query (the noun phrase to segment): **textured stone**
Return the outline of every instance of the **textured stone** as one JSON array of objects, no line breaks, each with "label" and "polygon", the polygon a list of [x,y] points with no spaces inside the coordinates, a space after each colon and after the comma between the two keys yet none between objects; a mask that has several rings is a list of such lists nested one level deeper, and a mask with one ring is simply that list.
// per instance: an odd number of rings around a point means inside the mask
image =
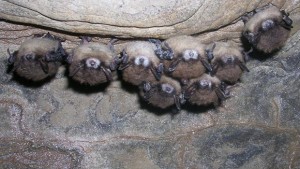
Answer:
[{"label": "textured stone", "polygon": [[[103,145],[96,145],[91,147],[94,151],[88,153],[83,161],[83,165],[87,168],[112,168],[133,169],[137,169],[141,168],[150,169],[169,168],[170,169],[174,168],[178,168],[177,153],[176,154],[177,149],[176,144],[169,141],[163,141],[165,140],[157,141],[125,141],[116,141],[118,142],[111,141],[107,144]],[[87,157],[93,157],[92,160]]]},{"label": "textured stone", "polygon": [[288,132],[282,133],[282,131],[268,128],[263,128],[248,126],[236,125],[232,125],[228,126],[220,126],[220,128],[212,128],[200,133],[195,134],[184,155],[185,168],[242,168],[246,169],[257,168],[285,168],[289,165],[290,159],[289,155],[290,151],[289,146],[295,143],[296,136]]},{"label": "textured stone", "polygon": [[[215,116],[217,121],[221,123],[235,122],[237,120],[244,122],[270,126],[279,126],[285,128],[295,129],[299,130],[299,106],[298,102],[300,94],[298,90],[300,86],[299,77],[300,54],[299,53],[300,49],[299,32],[293,36],[288,44],[272,58],[262,58],[266,56],[259,54],[254,54],[257,58],[261,57],[262,60],[251,60],[247,65],[251,71],[247,73],[244,73],[240,83],[231,88],[231,93],[232,97],[226,101],[219,114]],[[227,112],[224,114],[221,112]]]},{"label": "textured stone", "polygon": [[[295,0],[273,0],[245,1],[240,0],[214,1],[180,0],[158,1],[131,1],[127,0],[123,1],[101,1],[101,2],[93,0],[85,1],[74,1],[68,0],[63,2],[49,1],[44,0],[38,1],[28,1],[24,2],[15,0],[0,1],[0,5],[6,7],[0,9],[0,17],[12,21],[43,26],[69,32],[80,33],[108,35],[112,35],[122,37],[154,37],[165,38],[177,34],[195,34],[203,32],[210,32],[218,28],[235,25],[238,18],[245,13],[269,3],[273,3],[279,7],[285,9],[289,12],[294,11],[298,12],[299,2]],[[241,27],[232,27],[229,37],[226,30],[218,32],[223,38],[232,37],[233,32],[238,32]]]},{"label": "textured stone", "polygon": [[1,140],[1,144],[0,148],[1,152],[0,163],[0,168],[40,168],[38,169],[47,168],[78,168],[79,161],[81,160],[78,152],[71,150],[66,150],[55,148],[51,148],[43,146],[39,146],[35,145],[31,142],[22,140]]}]

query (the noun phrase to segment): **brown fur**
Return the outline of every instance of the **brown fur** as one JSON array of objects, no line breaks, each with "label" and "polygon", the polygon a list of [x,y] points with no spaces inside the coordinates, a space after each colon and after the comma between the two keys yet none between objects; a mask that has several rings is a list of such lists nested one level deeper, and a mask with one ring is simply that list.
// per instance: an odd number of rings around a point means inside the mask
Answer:
[{"label": "brown fur", "polygon": [[219,58],[224,55],[232,55],[236,56],[239,60],[244,61],[244,57],[241,51],[242,51],[242,48],[238,48],[240,47],[234,45],[234,44],[222,42],[215,42],[216,46],[213,52],[214,56],[214,59],[213,60],[217,58]]},{"label": "brown fur", "polygon": [[172,37],[163,42],[163,43],[167,43],[172,49],[174,53],[174,56],[175,58],[178,57],[184,50],[191,49],[197,50],[201,57],[205,58],[205,45],[201,43],[195,38],[191,36],[183,35],[179,36]]},{"label": "brown fur", "polygon": [[[212,89],[196,89],[194,93],[192,94],[188,100],[191,104],[199,105],[200,106],[204,106],[212,104],[214,104],[216,107],[219,103],[219,99],[216,93],[216,89],[214,88]],[[198,78],[192,79],[191,79],[189,87],[190,86],[195,84],[193,83],[200,83],[198,82],[205,79],[208,80],[217,87],[219,87],[221,82],[220,81],[219,79],[215,77],[211,77],[210,75],[206,74],[205,74]]]},{"label": "brown fur", "polygon": [[[71,77],[75,80],[83,84],[95,85],[103,83],[109,82],[109,80],[102,69],[101,68],[97,69],[93,69],[85,68],[85,66],[84,66],[78,70],[78,67],[83,64],[80,62],[84,59],[91,58],[95,58],[101,61],[101,65],[99,65],[108,71],[111,72],[109,65],[113,62],[114,58],[114,54],[107,45],[98,43],[94,43],[92,42],[90,43],[85,43],[80,45],[76,48],[75,48],[72,53],[73,59],[72,57],[72,62],[69,67],[69,71],[72,75],[74,71],[79,70]],[[114,75],[116,74],[112,74],[112,76]]]},{"label": "brown fur", "polygon": [[125,48],[125,50],[129,58],[129,60],[131,60],[138,56],[144,56],[148,57],[151,62],[154,66],[158,66],[158,65],[160,62],[159,58],[158,58],[154,52],[154,51],[156,48],[156,46],[152,43],[145,41],[135,41],[137,42],[132,42],[128,44]]},{"label": "brown fur", "polygon": [[[55,40],[47,38],[35,38],[27,40],[26,41],[22,43],[19,49],[15,54],[16,54],[16,58],[14,63],[14,67],[16,67],[15,73],[22,77],[23,77],[29,80],[36,81],[40,81],[48,77],[54,76],[58,70],[58,69],[61,64],[60,62],[48,62],[44,61],[44,58],[47,53],[51,51],[57,51],[60,46],[60,42],[57,40]],[[48,73],[45,73],[42,68],[39,62],[37,61],[26,61],[23,57],[28,54],[34,54],[37,59],[42,60],[41,62],[48,65],[49,71],[48,69]]]},{"label": "brown fur", "polygon": [[[160,62],[159,58],[155,55],[154,51],[156,47],[153,43],[142,41],[135,41],[137,42],[132,42],[127,45],[124,49],[128,56],[129,63],[132,64],[127,68],[123,70],[122,69],[123,80],[130,83],[134,85],[139,85],[144,81],[151,82],[155,82],[157,81],[150,68],[152,66],[156,68],[159,64]],[[139,56],[147,56],[150,61],[150,65],[146,68],[142,66],[135,65],[134,63],[134,59]]]},{"label": "brown fur", "polygon": [[[200,76],[205,73],[206,70],[202,63],[198,60],[196,63],[195,61],[187,62],[181,61],[177,66],[175,70],[176,71],[171,72],[170,75],[171,76],[178,79],[186,79],[195,78]],[[171,61],[165,61],[163,62],[166,68],[170,67]]]},{"label": "brown fur", "polygon": [[33,38],[35,39],[30,39],[21,44],[20,49],[19,47],[17,58],[20,59],[20,57],[25,55],[28,54],[34,53],[37,56],[44,57],[47,52],[52,51],[56,51],[59,47],[60,42],[56,40],[54,40],[47,38]]},{"label": "brown fur", "polygon": [[[182,53],[186,50],[196,50],[199,56],[198,56],[207,61],[206,57],[205,56],[205,45],[200,43],[197,39],[191,36],[188,36],[185,35],[181,36],[176,36],[166,40],[162,43],[167,43],[172,49],[174,53],[174,59],[170,61],[165,59],[164,64],[166,69],[168,69],[171,63],[182,55]],[[195,78],[201,76],[206,70],[199,57],[197,61],[193,60],[187,62],[183,60],[179,63],[174,71],[170,73],[170,76],[180,79],[184,78],[186,79]]]},{"label": "brown fur", "polygon": [[259,29],[263,21],[270,19],[280,22],[282,19],[282,15],[280,11],[277,7],[273,6],[270,7],[264,10],[262,10],[253,15],[247,22],[245,25],[244,30],[244,31],[257,32],[258,32]]},{"label": "brown fur", "polygon": [[[146,99],[146,101],[156,107],[158,107],[164,109],[169,107],[175,105],[175,100],[174,98],[178,96],[181,91],[181,88],[179,82],[176,81],[176,80],[163,76],[159,83],[152,83],[151,86],[155,86],[157,87],[152,87],[150,91],[147,94],[142,91],[140,93],[143,98],[146,95],[150,97]],[[161,83],[162,84],[168,84],[174,87],[175,89],[175,91],[170,94],[164,92],[160,90]]]},{"label": "brown fur", "polygon": [[224,68],[220,67],[219,68],[215,75],[217,77],[222,81],[224,81],[228,83],[233,84],[237,82],[241,76],[243,72],[238,65],[229,65],[224,67],[222,67]]},{"label": "brown fur", "polygon": [[[73,76],[72,77],[73,79],[81,83],[82,84],[96,85],[98,84],[105,83],[109,81],[105,74],[102,70],[90,69],[82,69],[82,68]],[[69,67],[69,72],[73,72],[78,68],[79,62],[73,62]]]},{"label": "brown fur", "polygon": [[276,26],[278,27],[272,29],[268,31],[263,34],[261,34],[260,39],[257,44],[256,47],[257,49],[265,52],[266,53],[270,53],[275,50],[280,49],[285,43],[289,37],[289,30],[284,28],[280,26]]},{"label": "brown fur", "polygon": [[61,64],[58,62],[49,62],[48,64],[49,70],[47,74],[43,71],[39,63],[37,62],[23,62],[15,71],[18,75],[25,78],[29,80],[36,81],[40,81],[48,77],[54,76],[57,72],[59,67]]},{"label": "brown fur", "polygon": [[88,43],[85,43],[80,45],[76,48],[73,51],[73,61],[76,61],[91,57],[96,58],[97,58],[107,67],[109,67],[110,63],[112,62],[114,58],[114,54],[108,46],[108,45],[103,44],[99,43],[92,42]]},{"label": "brown fur", "polygon": [[[259,37],[258,38],[257,44],[253,44],[257,49],[266,53],[270,53],[280,48],[284,45],[287,40],[289,36],[290,30],[283,27],[278,23],[284,22],[283,21],[283,16],[281,12],[277,7],[273,6],[272,6],[268,8],[260,11],[253,15],[246,23],[243,32],[250,32],[254,34],[254,35]],[[270,19],[273,20],[277,25],[273,28],[265,32],[260,32],[261,28],[263,22]]]},{"label": "brown fur", "polygon": [[169,107],[175,105],[174,95],[167,96],[163,95],[161,94],[163,93],[156,91],[158,90],[152,90],[150,95],[152,96],[147,100],[147,102],[156,107],[158,107],[164,109]]},{"label": "brown fur", "polygon": [[143,82],[155,82],[157,81],[150,69],[145,69],[145,68],[141,66],[132,65],[130,66],[124,70],[123,71],[122,76],[124,81],[128,82],[134,85],[139,85]]},{"label": "brown fur", "polygon": [[[223,56],[234,56],[236,60],[237,59],[244,63],[245,63],[243,54],[239,48],[229,44],[229,43],[220,42],[216,42],[216,46],[213,52],[214,57],[211,62],[212,65],[218,64]],[[233,65],[229,64],[231,65],[226,65],[222,67],[221,64],[218,68],[216,73],[214,74],[222,81],[224,81],[233,84],[240,78],[243,72],[243,71],[238,65],[234,64]]]}]

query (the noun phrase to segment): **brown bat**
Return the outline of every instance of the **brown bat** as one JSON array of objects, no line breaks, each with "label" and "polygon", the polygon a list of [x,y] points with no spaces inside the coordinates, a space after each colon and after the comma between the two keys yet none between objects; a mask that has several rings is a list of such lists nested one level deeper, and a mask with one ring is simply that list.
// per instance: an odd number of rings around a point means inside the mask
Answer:
[{"label": "brown bat", "polygon": [[222,81],[232,84],[236,83],[239,79],[244,71],[249,71],[245,64],[245,58],[248,54],[250,52],[243,52],[237,47],[224,42],[215,42],[217,43],[213,43],[212,47],[209,49],[207,49],[207,55],[210,61],[212,66],[212,70],[211,74],[216,76]]},{"label": "brown bat", "polygon": [[137,86],[143,83],[144,82],[154,82],[159,81],[161,76],[163,72],[163,65],[160,60],[156,55],[154,51],[157,47],[152,43],[145,41],[137,41],[135,42],[130,42],[125,48],[122,53],[122,62],[120,65],[119,69],[122,70],[122,74],[123,80]]},{"label": "brown bat", "polygon": [[190,80],[187,88],[184,93],[184,96],[186,100],[192,104],[194,104],[200,106],[205,106],[213,104],[214,106],[218,106],[219,105],[221,100],[223,100],[227,97],[227,92],[225,91],[225,87],[217,77],[213,77],[208,74],[203,74],[202,76],[197,78],[193,79]]},{"label": "brown bat", "polygon": [[9,56],[8,63],[13,66],[12,71],[18,75],[26,79],[33,81],[40,81],[53,76],[57,73],[59,67],[66,56],[66,52],[62,47],[61,42],[59,38],[55,37],[49,33],[41,35],[41,34],[34,35],[34,37],[23,42],[17,51],[10,53],[9,49],[7,49]]},{"label": "brown bat", "polygon": [[266,53],[270,53],[282,47],[288,39],[290,31],[291,30],[293,21],[289,18],[287,13],[284,10],[280,11],[276,6],[270,5],[263,8],[255,10],[256,11],[251,12],[241,18],[245,24],[243,32],[243,36],[257,49]]},{"label": "brown bat", "polygon": [[87,42],[89,41],[86,37],[82,38],[82,43],[78,47],[73,50],[71,55],[66,59],[69,64],[69,76],[76,81],[82,84],[87,84],[92,86],[112,81],[115,74],[111,72],[116,69],[118,64],[118,60],[114,52],[111,42],[108,45],[100,43],[92,42]]},{"label": "brown bat", "polygon": [[158,82],[145,82],[141,85],[140,94],[145,101],[154,106],[157,107],[164,109],[175,105],[178,110],[180,110],[181,105],[182,101],[181,102],[182,96],[180,83],[176,80],[169,77],[163,76],[162,76],[160,81]]},{"label": "brown bat", "polygon": [[189,36],[184,35],[182,36],[176,36],[168,39],[162,43],[163,49],[165,45],[173,51],[168,53],[173,54],[173,57],[169,56],[170,59],[164,59],[165,72],[170,76],[177,79],[181,80],[185,80],[198,77],[205,73],[207,71],[211,71],[212,69],[210,65],[207,60],[207,58],[205,54],[205,50],[206,46],[198,41],[195,37]]}]

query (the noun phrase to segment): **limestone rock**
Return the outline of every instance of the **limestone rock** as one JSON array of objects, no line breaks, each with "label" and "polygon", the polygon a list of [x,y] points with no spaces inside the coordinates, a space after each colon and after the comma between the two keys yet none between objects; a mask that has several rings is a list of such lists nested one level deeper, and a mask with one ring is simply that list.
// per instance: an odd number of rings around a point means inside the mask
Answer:
[{"label": "limestone rock", "polygon": [[[229,37],[238,36],[237,32],[241,29],[240,18],[243,14],[261,6],[271,3],[293,14],[299,12],[299,2],[296,0],[273,0],[245,1],[241,0],[213,1],[183,0],[153,1],[149,1],[140,0],[132,1],[128,0],[120,1],[115,0],[109,1],[102,0],[102,1],[93,0],[83,1],[78,0],[54,1],[43,0],[37,1],[32,1],[4,0],[0,2],[0,17],[7,20],[22,23],[37,25],[67,32],[85,34],[105,35],[121,37],[145,37],[166,38],[178,34],[194,34],[214,32],[220,28],[226,28],[220,31],[221,36]],[[228,36],[229,31],[231,35]]]}]

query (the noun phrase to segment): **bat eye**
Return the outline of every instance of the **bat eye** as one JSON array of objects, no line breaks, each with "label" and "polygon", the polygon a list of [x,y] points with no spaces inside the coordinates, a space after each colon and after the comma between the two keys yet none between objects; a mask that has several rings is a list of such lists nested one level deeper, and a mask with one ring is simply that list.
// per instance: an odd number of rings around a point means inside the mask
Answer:
[{"label": "bat eye", "polygon": [[86,65],[87,67],[97,69],[100,65],[101,62],[99,62],[101,61],[95,58],[90,58],[86,60]]},{"label": "bat eye", "polygon": [[28,61],[33,61],[35,58],[34,54],[28,54],[23,57]]},{"label": "bat eye", "polygon": [[194,60],[198,59],[198,52],[195,50],[185,50],[183,53],[183,57],[185,61],[187,61],[191,59],[195,59]]},{"label": "bat eye", "polygon": [[135,65],[142,65],[144,67],[148,67],[150,62],[148,58],[145,56],[140,56],[136,57],[134,61]]},{"label": "bat eye", "polygon": [[163,89],[161,90],[169,94],[170,94],[174,91],[174,87],[170,86],[172,85],[166,84],[162,84],[161,88]]},{"label": "bat eye", "polygon": [[275,25],[274,21],[270,19],[267,20],[263,22],[262,23],[262,27],[263,31],[267,31],[273,28]]}]

